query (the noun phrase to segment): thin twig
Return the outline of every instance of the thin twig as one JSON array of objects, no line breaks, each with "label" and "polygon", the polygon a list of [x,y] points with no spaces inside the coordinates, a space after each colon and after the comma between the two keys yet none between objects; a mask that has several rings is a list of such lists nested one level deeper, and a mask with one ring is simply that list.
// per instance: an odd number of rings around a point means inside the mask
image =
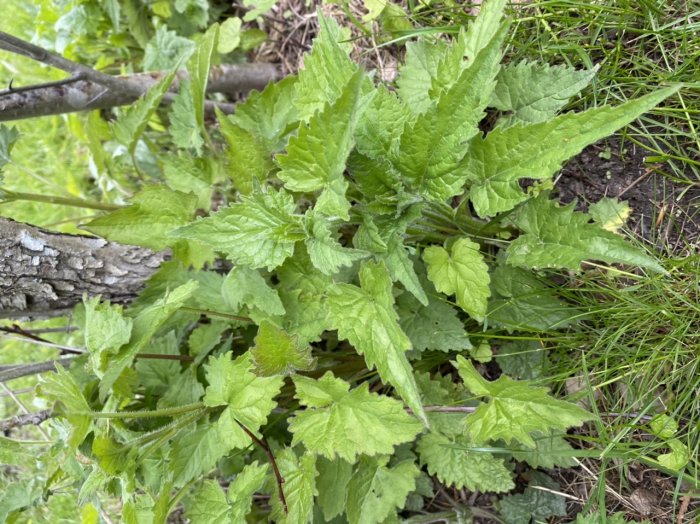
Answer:
[{"label": "thin twig", "polygon": [[36,84],[15,88],[10,84],[6,90],[0,91],[0,96],[8,94],[15,94],[42,89],[62,86],[74,83],[86,79],[81,73],[79,73],[67,78],[60,80],[38,84]]},{"label": "thin twig", "polygon": [[65,367],[69,366],[72,360],[76,357],[68,356],[59,359],[24,365],[20,365],[0,366],[0,382],[5,382],[14,379],[55,370],[57,365]]},{"label": "thin twig", "polygon": [[[13,391],[8,388],[4,383],[0,382],[0,385],[11,398],[23,413],[25,415],[33,415],[30,411],[19,398],[15,395]],[[37,426],[38,431],[43,435],[47,442],[50,441],[50,437],[46,431],[38,425]]]},{"label": "thin twig", "polygon": [[245,426],[239,422],[238,424],[251,439],[255,443],[262,448],[267,455],[273,469],[275,475],[278,488],[278,494],[286,515],[288,512],[288,508],[283,489],[283,485],[285,481],[280,472],[273,453],[264,437],[261,439],[256,436]]},{"label": "thin twig", "polygon": [[50,418],[56,416],[54,412],[50,409],[46,409],[38,412],[17,415],[5,420],[0,420],[0,432],[4,432],[14,428],[29,425],[38,425]]}]

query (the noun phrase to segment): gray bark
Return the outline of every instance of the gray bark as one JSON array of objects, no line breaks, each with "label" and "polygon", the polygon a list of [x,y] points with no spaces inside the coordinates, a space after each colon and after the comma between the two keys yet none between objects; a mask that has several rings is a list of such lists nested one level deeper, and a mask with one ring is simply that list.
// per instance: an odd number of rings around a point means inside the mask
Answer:
[{"label": "gray bark", "polygon": [[[79,80],[51,85],[4,90],[0,92],[0,122],[50,115],[109,108],[133,103],[140,94],[144,93],[164,76],[166,72],[153,72],[117,77],[113,80],[122,80],[124,88],[109,88],[102,84],[88,80]],[[271,64],[219,65],[211,69],[206,92],[232,93],[264,88],[268,83],[278,78],[278,72],[275,66]],[[172,94],[178,90],[178,80],[186,77],[187,73],[182,70],[170,90]],[[219,104],[220,108],[225,112],[231,112],[233,106],[229,104]],[[217,104],[208,101],[206,109],[212,110]],[[166,97],[166,102],[172,100],[172,97]]]},{"label": "gray bark", "polygon": [[142,288],[145,282],[167,257],[167,253],[155,253],[145,248],[111,243],[99,238],[56,233],[0,217],[0,318],[35,318],[66,314],[76,304],[81,301],[84,293],[90,296],[99,295],[113,302],[124,303],[133,299]]}]

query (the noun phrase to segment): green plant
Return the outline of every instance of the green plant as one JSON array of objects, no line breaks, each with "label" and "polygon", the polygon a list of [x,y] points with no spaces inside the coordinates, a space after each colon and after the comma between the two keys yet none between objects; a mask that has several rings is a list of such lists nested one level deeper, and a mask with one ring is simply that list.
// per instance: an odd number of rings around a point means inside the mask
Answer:
[{"label": "green plant", "polygon": [[[43,380],[41,395],[57,403],[56,442],[49,452],[49,484],[70,481],[80,486],[79,503],[99,505],[97,492],[121,498],[125,522],[162,521],[181,501],[193,522],[239,522],[248,514],[281,522],[302,522],[344,514],[349,522],[383,522],[408,505],[419,509],[429,488],[426,471],[448,486],[503,493],[515,487],[512,465],[516,460],[533,466],[565,464],[574,452],[562,437],[565,431],[592,418],[582,407],[550,396],[545,388],[504,376],[488,381],[469,360],[470,334],[485,326],[507,332],[555,330],[574,323],[579,312],[558,299],[547,277],[546,268],[580,269],[584,260],[628,264],[663,273],[659,262],[595,220],[548,199],[551,178],[565,159],[634,119],[677,91],[673,86],[621,105],[556,115],[561,106],[592,77],[589,73],[528,63],[501,66],[502,46],[509,25],[501,21],[505,1],[485,3],[478,19],[452,43],[410,43],[396,92],[379,85],[349,59],[345,34],[333,20],[320,18],[322,30],[301,72],[250,96],[231,117],[218,116],[219,130],[227,145],[227,169],[220,169],[217,137],[203,117],[205,83],[219,35],[216,25],[203,36],[189,64],[191,84],[179,92],[170,112],[171,151],[158,154],[152,172],[163,172],[166,184],[145,186],[127,206],[90,221],[84,228],[107,239],[158,249],[171,248],[174,260],[162,266],[135,303],[126,309],[88,297],[76,312],[88,355]],[[134,153],[171,80],[172,73],[111,125],[112,133],[142,171]],[[210,212],[213,190],[232,200],[216,212],[194,220],[198,208]],[[233,267],[225,275],[204,268],[221,253]],[[42,494],[33,484],[22,500],[30,504]],[[269,494],[269,506],[252,502],[256,491]],[[228,486],[206,478],[215,469]],[[163,359],[138,359],[145,349]],[[556,80],[559,93],[541,92]],[[511,512],[529,493],[508,503]],[[526,190],[520,186],[525,178],[537,181]],[[0,440],[9,450],[18,443]]]}]

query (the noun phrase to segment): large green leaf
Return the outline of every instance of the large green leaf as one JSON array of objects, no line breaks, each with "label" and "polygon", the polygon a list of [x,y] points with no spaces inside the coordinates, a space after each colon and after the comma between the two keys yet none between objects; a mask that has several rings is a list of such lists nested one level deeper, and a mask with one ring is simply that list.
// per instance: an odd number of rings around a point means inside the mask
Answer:
[{"label": "large green leaf", "polygon": [[315,362],[309,345],[299,340],[298,335],[291,335],[271,322],[265,320],[260,324],[255,341],[255,345],[250,351],[257,373],[264,376],[293,374],[297,370],[308,371],[314,368]]},{"label": "large green leaf", "polygon": [[197,240],[227,254],[230,260],[236,263],[254,268],[266,267],[271,270],[278,266],[294,252],[294,243],[305,238],[302,227],[301,217],[295,214],[296,205],[291,195],[285,192],[268,189],[256,193],[208,217],[172,232],[171,236]]},{"label": "large green leaf", "polygon": [[333,326],[337,329],[340,337],[348,339],[358,352],[364,355],[368,366],[376,367],[381,378],[394,386],[397,391],[417,416],[426,421],[412,370],[405,353],[411,346],[410,341],[398,324],[397,315],[393,308],[392,283],[385,265],[365,261],[360,270],[361,288],[350,284],[340,284],[333,289],[328,299],[328,305]]},{"label": "large green leaf", "polygon": [[276,459],[281,474],[284,479],[283,489],[287,503],[288,512],[285,512],[277,493],[276,488],[271,498],[272,512],[272,521],[282,524],[305,524],[312,521],[314,496],[317,494],[316,481],[317,472],[316,467],[316,457],[310,453],[306,453],[298,458],[292,449],[284,448],[281,452],[276,454]]},{"label": "large green leaf", "polygon": [[546,179],[551,177],[560,167],[563,162],[577,154],[586,146],[613,133],[676,92],[679,88],[675,86],[663,89],[615,107],[602,107],[588,110],[584,112],[563,114],[549,121],[525,126],[518,125],[506,128],[496,128],[484,138],[475,137],[465,163],[466,174],[473,182],[470,191],[470,198],[477,213],[482,217],[491,216],[511,209],[529,197],[519,186],[520,178]]},{"label": "large green leaf", "polygon": [[339,216],[345,220],[349,219],[348,210],[350,205],[345,196],[348,183],[344,178],[345,162],[354,145],[353,134],[361,113],[362,99],[361,88],[365,73],[358,71],[350,80],[336,100],[311,117],[309,124],[301,124],[297,135],[292,137],[287,147],[287,155],[278,155],[276,159],[281,168],[278,176],[289,190],[300,192],[322,191],[316,202],[315,209],[330,216]]},{"label": "large green leaf", "polygon": [[200,40],[195,51],[188,64],[188,70],[191,82],[191,92],[195,118],[198,125],[203,135],[207,133],[204,123],[204,103],[212,57],[217,44],[219,33],[219,24],[212,24],[207,30]]},{"label": "large green leaf", "polygon": [[144,246],[156,250],[161,250],[175,243],[167,236],[171,231],[189,222],[193,217],[197,202],[197,196],[190,194],[182,193],[160,185],[152,185],[145,187],[131,199],[131,205],[97,218],[81,227],[86,230],[112,241],[128,244]]},{"label": "large green leaf", "polygon": [[103,370],[109,354],[116,354],[123,345],[129,342],[131,335],[133,320],[122,315],[122,306],[112,305],[107,301],[100,304],[100,296],[89,299],[84,296],[85,318],[84,336],[86,348],[91,356],[93,370],[100,378],[103,374]]},{"label": "large green leaf", "polygon": [[428,272],[428,277],[433,283],[437,290],[448,295],[455,295],[457,304],[475,320],[482,321],[486,313],[488,297],[490,296],[488,267],[479,249],[479,245],[466,238],[460,238],[455,241],[449,252],[445,248],[438,246],[430,246],[424,251],[423,256]]},{"label": "large green leaf", "polygon": [[547,394],[547,388],[531,386],[527,381],[515,381],[503,375],[493,382],[489,382],[482,377],[470,362],[460,355],[455,363],[459,373],[467,388],[477,397],[488,397],[488,401],[481,404],[474,413],[467,415],[466,423],[468,434],[476,445],[501,439],[509,443],[516,440],[533,449],[536,445],[530,433],[551,430],[565,430],[573,426],[580,426],[583,422],[592,418],[590,414],[575,404],[553,398]]},{"label": "large green leaf", "polygon": [[233,311],[237,311],[244,305],[258,310],[269,315],[283,315],[286,311],[276,290],[270,287],[259,271],[242,266],[235,266],[229,273],[224,280],[221,292],[226,302]]},{"label": "large green leaf", "polygon": [[343,267],[351,266],[357,260],[367,257],[368,253],[361,250],[342,247],[336,238],[337,234],[331,230],[331,221],[324,216],[312,210],[306,213],[305,227],[307,234],[305,242],[311,262],[318,270],[327,275],[334,275]]},{"label": "large green leaf", "polygon": [[43,376],[41,384],[41,395],[61,403],[62,407],[58,412],[63,412],[71,425],[71,432],[67,443],[75,450],[83,441],[92,427],[92,418],[86,414],[91,410],[78,384],[71,374],[61,366],[57,364],[55,373],[51,373]]},{"label": "large green leaf", "polygon": [[531,268],[541,268],[552,267],[579,270],[583,260],[596,260],[611,263],[623,263],[641,266],[657,272],[665,272],[657,260],[625,241],[621,236],[604,229],[600,225],[591,223],[588,215],[574,211],[574,204],[562,207],[554,201],[548,200],[546,192],[530,201],[517,211],[512,223],[525,232],[508,246],[506,262],[510,265]]},{"label": "large green leaf", "polygon": [[294,435],[292,446],[301,441],[308,450],[332,459],[337,456],[353,464],[359,455],[392,454],[395,445],[412,441],[422,428],[422,424],[405,412],[402,403],[394,399],[369,392],[367,382],[350,391],[348,383],[327,372],[321,379],[315,380],[300,376],[293,377],[298,399],[307,409],[297,412],[290,422],[289,429]]}]

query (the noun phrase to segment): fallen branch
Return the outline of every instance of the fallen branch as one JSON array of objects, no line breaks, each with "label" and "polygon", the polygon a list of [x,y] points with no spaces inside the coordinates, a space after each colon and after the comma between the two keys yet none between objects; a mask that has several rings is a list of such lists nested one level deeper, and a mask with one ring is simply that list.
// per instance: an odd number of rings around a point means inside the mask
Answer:
[{"label": "fallen branch", "polygon": [[51,409],[47,409],[37,412],[17,415],[5,420],[0,420],[0,432],[4,432],[14,428],[29,425],[39,425],[46,420],[55,416],[55,414]]},{"label": "fallen branch", "polygon": [[14,379],[55,370],[57,365],[65,367],[69,366],[72,361],[75,357],[70,356],[48,361],[24,365],[18,365],[0,366],[0,382],[5,382]]}]

